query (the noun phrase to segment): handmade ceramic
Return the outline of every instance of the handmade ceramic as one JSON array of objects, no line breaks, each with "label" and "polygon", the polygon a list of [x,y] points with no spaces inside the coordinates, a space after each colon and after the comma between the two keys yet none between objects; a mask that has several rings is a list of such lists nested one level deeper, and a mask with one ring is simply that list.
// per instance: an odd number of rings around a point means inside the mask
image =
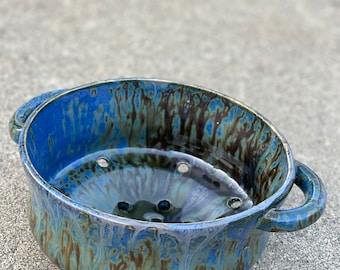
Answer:
[{"label": "handmade ceramic", "polygon": [[[295,231],[309,226],[319,218],[325,208],[326,196],[324,186],[318,176],[304,165],[294,160],[292,153],[286,140],[270,122],[254,110],[229,97],[213,91],[193,86],[157,80],[141,79],[124,79],[99,82],[70,89],[52,91],[35,98],[22,106],[14,115],[10,123],[10,135],[19,145],[22,163],[27,174],[30,189],[29,220],[34,236],[47,256],[62,269],[249,269],[258,259],[265,247],[270,231]],[[306,201],[301,207],[288,210],[278,210],[294,183],[305,193]]]}]

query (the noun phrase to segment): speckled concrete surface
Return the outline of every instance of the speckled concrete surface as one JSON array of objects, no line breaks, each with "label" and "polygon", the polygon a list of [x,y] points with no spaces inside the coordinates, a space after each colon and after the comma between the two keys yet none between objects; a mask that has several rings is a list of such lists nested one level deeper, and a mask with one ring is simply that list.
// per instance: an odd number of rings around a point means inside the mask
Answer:
[{"label": "speckled concrete surface", "polygon": [[[335,0],[315,1],[99,1],[77,1],[2,0],[0,4],[0,129],[0,269],[56,269],[39,249],[29,230],[26,213],[27,186],[19,158],[17,146],[10,140],[7,129],[8,119],[22,103],[44,91],[75,86],[84,83],[111,78],[136,76],[169,79],[205,86],[228,94],[250,105],[268,117],[288,138],[296,158],[310,166],[323,178],[329,194],[326,212],[317,223],[303,230],[292,233],[273,233],[265,253],[253,269],[340,269],[340,231],[339,218],[340,168],[339,163],[340,143],[340,38],[340,2]],[[303,195],[295,188],[289,198],[286,208],[301,204]]]}]

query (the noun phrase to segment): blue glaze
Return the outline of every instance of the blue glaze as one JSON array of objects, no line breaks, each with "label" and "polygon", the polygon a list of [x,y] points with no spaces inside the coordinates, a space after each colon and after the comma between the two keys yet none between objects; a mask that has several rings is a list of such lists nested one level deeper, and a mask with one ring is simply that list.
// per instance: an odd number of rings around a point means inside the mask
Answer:
[{"label": "blue glaze", "polygon": [[[322,182],[310,169],[295,161],[286,140],[269,121],[252,109],[231,98],[203,88],[156,80],[136,79],[106,81],[44,94],[27,103],[16,112],[10,122],[10,133],[14,141],[19,143],[21,159],[28,177],[30,190],[29,219],[33,234],[48,257],[62,269],[249,269],[259,258],[265,247],[270,231],[294,231],[310,225],[319,218],[325,207],[326,193]],[[151,199],[138,201],[143,211],[153,209],[159,200],[152,201],[154,194],[166,191],[173,195],[174,201],[186,200],[194,193],[188,184],[171,193],[174,189],[159,185],[149,177],[151,170],[139,168],[141,175],[134,174],[133,181],[126,181],[124,188],[115,189],[114,195],[107,200],[95,188],[103,189],[116,186],[105,178],[105,167],[100,168],[94,163],[90,166],[86,165],[86,158],[112,149],[124,157],[125,147],[165,152],[169,158],[176,158],[178,152],[208,163],[236,181],[234,188],[220,189],[230,186],[231,181],[212,183],[217,193],[241,196],[243,191],[254,202],[253,206],[223,217],[212,214],[223,209],[219,196],[213,198],[198,212],[202,220],[189,223],[171,222],[153,222],[112,214],[112,204],[118,203],[116,198],[128,190],[137,195],[122,197],[127,200],[146,194],[154,188],[154,193],[148,195]],[[297,209],[278,210],[295,182],[305,192],[306,203]],[[85,167],[79,175],[82,180],[78,182],[67,175],[58,182],[58,175],[78,162]],[[66,192],[86,183],[92,187],[85,197],[71,195]],[[198,170],[194,178],[200,176],[208,182],[206,170]],[[136,172],[131,163],[125,162],[127,171]],[[212,190],[208,188],[202,190],[202,198]],[[133,188],[128,183],[132,183],[137,187]],[[172,184],[179,185],[177,179]]]},{"label": "blue glaze", "polygon": [[9,123],[9,128],[10,134],[13,140],[18,143],[19,142],[19,138],[21,131],[22,128],[27,119],[32,112],[43,103],[53,97],[65,91],[64,89],[59,89],[61,90],[55,90],[50,92],[44,93],[34,98],[27,102],[18,109],[13,116]]},{"label": "blue glaze", "polygon": [[[174,151],[162,151],[153,149],[133,148],[122,148],[115,150],[107,150],[94,153],[72,163],[62,170],[49,181],[51,185],[75,201],[104,212],[141,220],[149,220],[143,215],[147,214],[152,218],[152,214],[164,218],[164,222],[187,222],[212,220],[224,216],[235,214],[250,208],[253,204],[248,196],[238,184],[226,174],[201,160],[186,154]],[[242,199],[242,205],[234,209],[230,209],[227,204],[229,200],[236,197]],[[181,162],[186,162],[190,167],[190,171],[180,174],[175,167]],[[169,209],[157,210],[157,204],[162,201],[169,205]],[[101,167],[96,161],[101,158],[105,158],[107,166]]]},{"label": "blue glaze", "polygon": [[319,218],[324,211],[325,208],[326,196],[325,186],[317,175],[309,168],[305,165],[297,161],[296,160],[297,170],[295,183],[304,193],[306,200],[304,204],[297,208],[289,210],[281,210],[275,209],[271,210],[264,216],[258,229],[275,232],[282,231],[296,231],[296,228],[303,228],[308,226]]}]

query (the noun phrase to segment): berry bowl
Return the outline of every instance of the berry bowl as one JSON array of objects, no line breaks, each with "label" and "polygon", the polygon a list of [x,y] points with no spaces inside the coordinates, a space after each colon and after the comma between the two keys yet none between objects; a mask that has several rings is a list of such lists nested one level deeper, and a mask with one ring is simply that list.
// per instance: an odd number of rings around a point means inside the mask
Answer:
[{"label": "berry bowl", "polygon": [[[160,80],[133,78],[102,81],[73,88],[46,92],[22,105],[14,114],[9,124],[10,134],[13,140],[18,143],[22,163],[27,176],[30,193],[28,207],[30,227],[43,252],[62,269],[198,269],[249,269],[260,257],[267,243],[269,232],[294,231],[305,228],[313,223],[321,216],[326,204],[326,191],[320,178],[305,165],[295,160],[286,139],[271,122],[253,109],[230,97],[205,88]],[[305,195],[305,202],[299,207],[284,210],[280,208],[295,183]]]}]

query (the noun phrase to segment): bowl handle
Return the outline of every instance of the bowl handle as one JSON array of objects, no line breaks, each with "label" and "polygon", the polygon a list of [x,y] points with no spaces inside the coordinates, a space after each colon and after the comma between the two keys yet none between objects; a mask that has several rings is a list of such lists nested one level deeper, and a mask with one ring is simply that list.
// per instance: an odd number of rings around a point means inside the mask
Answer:
[{"label": "bowl handle", "polygon": [[17,143],[18,143],[21,130],[30,114],[40,105],[53,97],[65,91],[67,89],[60,89],[44,93],[38,96],[33,98],[24,104],[20,107],[18,109],[13,115],[9,123],[9,130],[11,138]]},{"label": "bowl handle", "polygon": [[281,210],[274,208],[270,210],[263,216],[257,228],[265,231],[278,232],[286,231],[288,232],[300,230],[316,222],[322,214],[326,205],[326,198],[327,196],[324,184],[323,184],[321,179],[310,169],[305,165],[297,161],[295,161],[297,167],[295,183],[303,192],[306,198],[305,202],[302,206],[287,210]]}]

